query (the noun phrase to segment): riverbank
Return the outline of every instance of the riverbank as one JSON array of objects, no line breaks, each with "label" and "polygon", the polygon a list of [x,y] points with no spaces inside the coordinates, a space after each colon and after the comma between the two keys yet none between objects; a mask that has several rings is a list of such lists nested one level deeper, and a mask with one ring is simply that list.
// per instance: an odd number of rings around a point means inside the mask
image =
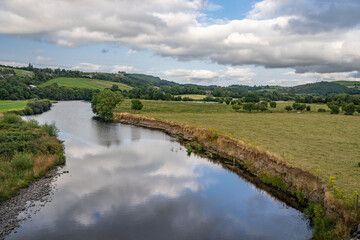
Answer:
[{"label": "riverbank", "polygon": [[14,114],[5,114],[0,120],[0,203],[17,194],[20,189],[25,187],[35,180],[43,176],[51,169],[55,166],[65,163],[65,158],[63,154],[63,143],[56,138],[58,129],[52,124],[39,125],[39,123],[33,120],[27,122],[23,120],[18,116]]},{"label": "riverbank", "polygon": [[[325,210],[324,215],[314,214],[314,219],[320,221],[319,225],[327,225],[327,220],[319,220],[325,218],[336,224],[330,228],[334,235],[335,233],[337,238],[350,235],[350,228],[354,227],[358,224],[359,218],[359,211],[355,212],[339,200],[334,198],[327,185],[318,177],[300,168],[294,167],[287,163],[284,158],[263,149],[259,146],[254,146],[245,142],[220,133],[216,131],[184,124],[150,118],[139,115],[128,114],[124,113],[114,113],[114,121],[161,130],[172,135],[179,136],[185,140],[190,141],[195,144],[189,144],[188,151],[206,151],[210,157],[213,155],[217,155],[226,159],[230,159],[256,176],[263,182],[295,196],[299,202],[309,202],[315,204],[312,208],[318,206],[318,212],[322,205]],[[315,229],[315,231],[325,231],[330,229]],[[321,234],[329,234],[327,233],[318,233]]]},{"label": "riverbank", "polygon": [[[51,184],[55,179],[59,177],[62,173],[59,169],[53,169],[49,171],[44,176],[29,184],[29,186],[25,188],[20,189],[17,195],[1,203],[0,204],[0,239],[3,239],[9,234],[16,228],[19,227],[21,222],[30,219],[31,215],[36,213],[42,207],[52,200],[51,196],[54,190]],[[21,216],[18,214],[23,213]]]}]

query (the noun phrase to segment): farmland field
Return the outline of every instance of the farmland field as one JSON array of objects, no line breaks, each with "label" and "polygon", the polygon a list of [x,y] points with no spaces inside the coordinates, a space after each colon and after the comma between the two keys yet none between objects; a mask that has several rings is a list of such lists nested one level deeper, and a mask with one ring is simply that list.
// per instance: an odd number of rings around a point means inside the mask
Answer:
[{"label": "farmland field", "polygon": [[133,88],[125,84],[114,82],[95,79],[83,78],[70,78],[60,77],[62,78],[58,78],[52,79],[40,85],[40,87],[42,87],[50,85],[56,83],[60,86],[70,87],[75,88],[73,87],[82,88],[93,89],[97,89],[101,90],[107,88],[111,88],[112,85],[117,85],[122,90],[129,90]]},{"label": "farmland field", "polygon": [[0,100],[0,112],[5,112],[11,110],[17,110],[24,109],[26,106],[27,102],[26,100],[22,101],[18,101],[4,100]]},{"label": "farmland field", "polygon": [[[144,106],[140,113],[145,116],[163,120],[168,120],[206,128],[215,129],[223,133],[257,146],[261,146],[265,149],[284,157],[286,161],[294,166],[299,167],[314,174],[318,171],[317,175],[326,183],[331,176],[336,178],[336,183],[340,188],[349,192],[355,190],[359,191],[360,171],[358,164],[360,157],[360,115],[347,116],[342,114],[334,115],[328,113],[308,112],[296,113],[298,112],[283,113],[277,112],[255,113],[235,112],[231,107],[224,104],[217,104],[152,101],[142,101]],[[134,113],[130,108],[130,100],[126,100],[115,111]],[[326,105],[310,104],[313,110],[321,107],[327,109]],[[292,103],[280,103],[277,108],[280,112],[282,107]]]}]

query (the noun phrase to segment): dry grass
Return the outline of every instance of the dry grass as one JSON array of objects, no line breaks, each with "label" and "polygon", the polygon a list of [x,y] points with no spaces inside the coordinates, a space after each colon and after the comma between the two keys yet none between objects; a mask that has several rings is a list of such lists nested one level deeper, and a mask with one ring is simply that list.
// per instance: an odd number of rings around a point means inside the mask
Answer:
[{"label": "dry grass", "polygon": [[57,160],[58,156],[56,155],[47,155],[49,156],[43,155],[41,155],[34,158],[34,163],[32,171],[33,171],[33,175],[36,177],[38,177],[44,174],[48,170],[54,166]]}]

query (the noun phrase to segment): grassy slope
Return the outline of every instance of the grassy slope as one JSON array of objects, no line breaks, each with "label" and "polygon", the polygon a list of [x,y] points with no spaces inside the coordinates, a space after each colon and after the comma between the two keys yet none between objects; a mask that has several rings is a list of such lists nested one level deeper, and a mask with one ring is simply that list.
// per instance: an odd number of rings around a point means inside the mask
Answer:
[{"label": "grassy slope", "polygon": [[113,84],[118,85],[121,90],[129,90],[133,88],[129,86],[121,83],[119,83],[108,81],[94,79],[84,78],[61,78],[52,79],[40,85],[40,87],[51,85],[51,84],[56,83],[60,86],[72,87],[83,88],[93,89],[97,89],[101,90],[105,88],[110,88]]},{"label": "grassy slope", "polygon": [[33,72],[20,69],[10,68],[0,67],[0,69],[13,69],[16,75],[21,76],[23,76],[27,74],[28,73],[32,76],[34,76],[34,73]]},{"label": "grassy slope", "polygon": [[195,100],[201,100],[206,97],[206,95],[190,94],[185,94],[181,95],[174,95],[177,96],[181,96],[182,98],[187,97],[191,98]]},{"label": "grassy slope", "polygon": [[0,100],[0,112],[5,112],[11,110],[17,110],[24,109],[26,107],[27,101],[18,101],[4,100]]},{"label": "grassy slope", "polygon": [[[347,191],[360,190],[360,169],[357,165],[360,158],[360,120],[359,116],[332,115],[328,113],[307,112],[299,114],[294,112],[290,113],[235,113],[230,106],[218,104],[190,103],[155,101],[143,101],[144,107],[140,114],[150,117],[186,123],[201,127],[216,129],[221,132],[246,141],[254,145],[259,145],[272,152],[283,155],[289,163],[315,174],[315,169],[319,169],[319,176],[326,183],[330,176],[336,176],[336,184]],[[118,110],[131,112],[129,100],[122,104]],[[312,105],[313,109],[320,105]]]}]

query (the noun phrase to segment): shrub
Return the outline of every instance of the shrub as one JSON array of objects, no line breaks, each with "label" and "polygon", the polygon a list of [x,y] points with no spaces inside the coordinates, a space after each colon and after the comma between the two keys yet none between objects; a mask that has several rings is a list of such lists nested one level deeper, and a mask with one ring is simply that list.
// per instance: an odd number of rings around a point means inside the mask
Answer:
[{"label": "shrub", "polygon": [[322,108],[320,108],[319,107],[318,112],[326,112],[326,110]]},{"label": "shrub", "polygon": [[141,101],[137,99],[133,99],[132,101],[131,99],[131,108],[134,110],[141,110],[143,107],[143,105]]},{"label": "shrub", "polygon": [[356,109],[355,105],[352,103],[345,105],[343,109],[345,111],[345,115],[353,115]]},{"label": "shrub", "polygon": [[340,107],[338,105],[332,104],[328,104],[329,109],[330,107],[331,114],[339,114],[340,110]]},{"label": "shrub", "polygon": [[306,104],[293,103],[293,109],[297,110],[302,111],[306,109]]},{"label": "shrub", "polygon": [[270,104],[271,109],[272,108],[276,108],[277,104],[275,101],[271,101]]},{"label": "shrub", "polygon": [[31,159],[28,154],[24,153],[22,153],[16,152],[13,157],[11,161],[11,165],[15,168],[19,170],[25,170],[31,168],[33,165],[33,163]]},{"label": "shrub", "polygon": [[40,126],[39,127],[39,122],[38,121],[34,119],[31,119],[27,121],[27,125],[31,128],[39,128]]},{"label": "shrub", "polygon": [[6,114],[2,117],[1,122],[1,123],[10,124],[20,124],[22,121],[21,117],[13,113],[8,113],[10,114]]},{"label": "shrub", "polygon": [[287,110],[289,112],[293,110],[293,108],[289,105],[288,104],[285,108],[285,110]]},{"label": "shrub", "polygon": [[237,113],[241,108],[241,106],[237,104],[233,104],[235,105],[232,105],[232,109],[234,109]]},{"label": "shrub", "polygon": [[256,105],[253,103],[246,103],[243,105],[243,109],[249,112],[253,111],[251,110],[256,110]]},{"label": "shrub", "polygon": [[268,110],[267,105],[268,107],[268,103],[264,101],[259,104],[256,105],[258,105],[257,108],[259,110],[263,112],[263,111],[267,111]]},{"label": "shrub", "polygon": [[57,127],[56,128],[55,123],[51,123],[51,124],[46,123],[41,126],[41,130],[47,133],[51,136],[57,136],[57,135],[59,131]]},{"label": "shrub", "polygon": [[311,110],[311,106],[309,105],[307,105],[306,108],[307,111],[310,111]]},{"label": "shrub", "polygon": [[358,167],[360,167],[360,162],[358,162]]}]

